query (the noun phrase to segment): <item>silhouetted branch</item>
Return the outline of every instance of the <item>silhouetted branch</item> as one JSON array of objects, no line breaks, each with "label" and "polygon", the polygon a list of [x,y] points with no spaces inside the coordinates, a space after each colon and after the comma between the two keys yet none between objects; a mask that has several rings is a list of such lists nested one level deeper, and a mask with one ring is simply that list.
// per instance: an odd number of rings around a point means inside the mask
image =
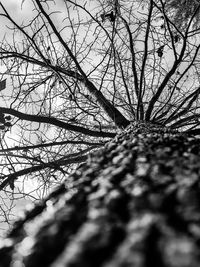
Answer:
[{"label": "silhouetted branch", "polygon": [[116,133],[97,131],[93,131],[80,126],[74,125],[64,122],[52,117],[41,116],[37,115],[32,115],[20,112],[16,110],[9,108],[0,107],[0,112],[9,114],[17,117],[22,120],[38,122],[39,123],[45,123],[57,126],[67,130],[81,133],[87,135],[99,137],[114,137]]},{"label": "silhouetted branch", "polygon": [[103,143],[93,142],[81,141],[65,140],[67,141],[53,142],[47,143],[43,143],[36,145],[18,146],[2,149],[1,148],[0,153],[14,151],[22,151],[34,149],[41,148],[57,146],[67,145],[68,144],[81,145],[94,146],[98,146],[100,147],[104,145],[105,143],[101,142]]}]

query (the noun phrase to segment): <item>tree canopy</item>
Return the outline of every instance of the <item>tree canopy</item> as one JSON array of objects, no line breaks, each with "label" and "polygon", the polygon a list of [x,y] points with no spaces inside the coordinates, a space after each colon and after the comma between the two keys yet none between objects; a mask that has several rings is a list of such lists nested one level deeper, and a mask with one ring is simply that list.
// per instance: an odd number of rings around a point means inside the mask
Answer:
[{"label": "tree canopy", "polygon": [[90,152],[102,146],[133,121],[144,121],[194,134],[200,134],[199,94],[200,90],[199,55],[200,43],[198,22],[200,5],[198,1],[178,1],[147,0],[143,1],[103,0],[76,1],[64,0],[24,0],[21,5],[21,9],[17,15],[10,10],[6,1],[0,2],[0,17],[3,23],[0,45],[1,77],[0,88],[1,174],[0,188],[7,194],[18,196],[24,193],[24,183],[26,179],[37,179],[36,192],[42,198],[51,187],[61,182],[77,165],[83,163]]}]

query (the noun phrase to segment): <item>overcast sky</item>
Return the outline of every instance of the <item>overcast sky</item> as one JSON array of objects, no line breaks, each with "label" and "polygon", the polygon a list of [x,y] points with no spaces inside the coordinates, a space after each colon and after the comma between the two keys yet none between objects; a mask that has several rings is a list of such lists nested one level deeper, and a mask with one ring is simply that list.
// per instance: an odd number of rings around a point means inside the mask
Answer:
[{"label": "overcast sky", "polygon": [[[31,16],[32,12],[32,7],[31,2],[30,0],[26,0],[23,4],[23,6],[21,6],[22,2],[21,0],[1,0],[1,2],[5,7],[11,16],[17,20],[21,20],[26,17],[27,18]],[[2,18],[0,19],[2,20]],[[2,25],[2,21],[1,22]],[[21,8],[22,7],[24,8]]]}]

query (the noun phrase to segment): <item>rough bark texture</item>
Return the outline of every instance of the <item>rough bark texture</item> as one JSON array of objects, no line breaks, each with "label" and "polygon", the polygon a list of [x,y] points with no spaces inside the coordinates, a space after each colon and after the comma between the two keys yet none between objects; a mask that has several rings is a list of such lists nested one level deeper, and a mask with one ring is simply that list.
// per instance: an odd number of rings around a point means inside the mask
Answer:
[{"label": "rough bark texture", "polygon": [[26,213],[25,217],[15,223],[13,229],[5,240],[1,241],[0,258],[0,267],[10,266],[15,267],[43,267],[47,266],[56,267],[77,267],[81,266],[96,267],[124,267],[128,266],[141,267],[197,267],[200,263],[200,188],[199,180],[200,172],[200,139],[171,132],[165,129],[161,130],[140,124],[139,126],[132,126],[117,136],[102,149],[90,156],[86,164],[81,165],[74,174],[45,200]]}]

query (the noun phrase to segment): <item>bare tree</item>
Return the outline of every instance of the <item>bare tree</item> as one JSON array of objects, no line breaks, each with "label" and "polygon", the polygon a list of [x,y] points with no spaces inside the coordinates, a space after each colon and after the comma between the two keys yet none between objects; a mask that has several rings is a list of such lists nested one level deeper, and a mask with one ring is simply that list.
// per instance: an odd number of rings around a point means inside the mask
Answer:
[{"label": "bare tree", "polygon": [[27,179],[38,179],[38,188],[43,187],[43,193],[38,197],[43,197],[52,186],[58,184],[76,166],[85,161],[89,152],[102,146],[133,121],[144,121],[199,135],[200,130],[199,97],[200,90],[199,73],[199,51],[200,45],[199,30],[195,23],[199,13],[200,5],[195,2],[195,6],[185,17],[184,24],[180,28],[180,23],[172,19],[177,8],[173,0],[170,7],[163,0],[135,1],[111,1],[97,0],[84,3],[77,1],[30,0],[22,2],[22,14],[27,7],[32,10],[32,17],[28,19],[25,16],[23,21],[11,15],[1,1],[0,5],[1,11],[0,15],[7,27],[6,32],[0,43],[1,79],[4,83],[1,87],[0,125],[1,129],[1,190],[7,190],[9,184],[12,193],[21,191],[20,183]]}]

